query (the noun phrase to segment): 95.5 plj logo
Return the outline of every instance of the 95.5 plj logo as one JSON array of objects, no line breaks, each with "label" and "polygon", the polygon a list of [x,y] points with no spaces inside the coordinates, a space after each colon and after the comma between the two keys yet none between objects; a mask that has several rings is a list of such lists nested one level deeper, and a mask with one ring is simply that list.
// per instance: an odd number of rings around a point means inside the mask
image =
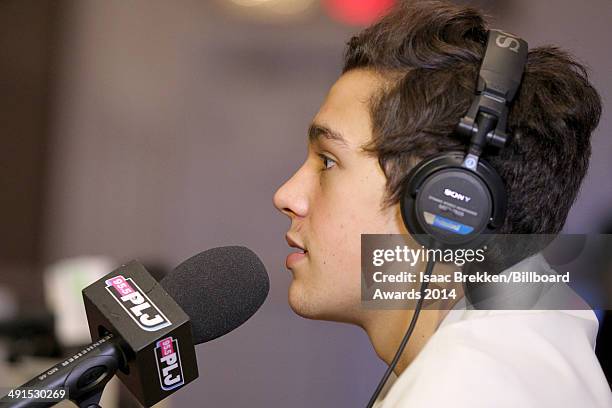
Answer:
[{"label": "95.5 plj logo", "polygon": [[183,373],[178,344],[178,340],[170,336],[161,340],[156,343],[155,354],[161,388],[166,391],[170,391],[183,385],[184,381]]},{"label": "95.5 plj logo", "polygon": [[141,329],[151,332],[157,331],[163,328],[172,325],[170,321],[152,301],[146,295],[131,278],[125,278],[121,274],[105,281],[107,290],[111,295]]}]

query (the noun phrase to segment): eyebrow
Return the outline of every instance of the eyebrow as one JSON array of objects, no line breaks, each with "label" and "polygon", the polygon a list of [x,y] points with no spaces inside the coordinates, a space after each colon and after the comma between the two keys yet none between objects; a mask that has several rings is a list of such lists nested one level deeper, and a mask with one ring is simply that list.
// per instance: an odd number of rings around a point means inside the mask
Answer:
[{"label": "eyebrow", "polygon": [[346,140],[341,133],[330,128],[322,124],[312,123],[308,129],[308,137],[310,144],[315,143],[319,141],[321,137],[337,142],[340,145],[344,147],[348,147]]}]

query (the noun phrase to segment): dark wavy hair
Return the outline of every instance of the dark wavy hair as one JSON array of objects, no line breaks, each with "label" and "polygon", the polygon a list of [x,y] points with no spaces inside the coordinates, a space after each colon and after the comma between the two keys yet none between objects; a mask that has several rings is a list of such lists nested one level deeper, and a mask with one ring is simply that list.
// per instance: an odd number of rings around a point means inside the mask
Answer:
[{"label": "dark wavy hair", "polygon": [[[417,160],[432,154],[450,150],[466,150],[469,141],[458,136],[454,131],[461,117],[465,115],[472,101],[487,36],[487,21],[477,9],[438,1],[400,2],[381,20],[350,39],[345,52],[343,73],[355,69],[369,69],[380,73],[387,83],[372,99],[370,108],[373,126],[373,140],[363,148],[376,156],[387,177],[387,205],[397,203],[401,194],[402,182]],[[508,127],[515,139],[497,154],[487,150],[483,156],[496,169],[505,183],[508,200],[507,216],[499,233],[528,234],[555,234],[561,231],[587,170],[591,151],[590,136],[597,125],[601,114],[601,103],[599,95],[589,82],[586,69],[565,51],[551,45],[530,49],[522,84],[509,114]]]}]

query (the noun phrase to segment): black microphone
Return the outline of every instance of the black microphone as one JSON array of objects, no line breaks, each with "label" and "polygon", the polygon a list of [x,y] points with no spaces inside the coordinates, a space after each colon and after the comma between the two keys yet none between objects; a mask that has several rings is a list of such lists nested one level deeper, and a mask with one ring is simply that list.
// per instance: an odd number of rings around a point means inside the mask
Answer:
[{"label": "black microphone", "polygon": [[93,343],[75,355],[65,360],[19,387],[0,400],[0,407],[48,407],[63,399],[70,399],[80,407],[97,407],[105,384],[116,374],[136,398],[145,406],[152,406],[192,381],[198,376],[194,345],[215,339],[235,329],[251,317],[265,301],[269,290],[269,279],[263,264],[253,252],[244,247],[233,246],[210,249],[186,260],[158,283],[139,263],[134,261],[122,266],[83,290],[83,295]]}]

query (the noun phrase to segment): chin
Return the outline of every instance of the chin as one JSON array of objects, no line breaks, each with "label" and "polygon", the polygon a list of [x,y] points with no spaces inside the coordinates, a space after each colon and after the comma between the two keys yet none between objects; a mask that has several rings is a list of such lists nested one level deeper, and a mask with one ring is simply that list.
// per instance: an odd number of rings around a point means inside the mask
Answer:
[{"label": "chin", "polygon": [[[289,305],[293,312],[302,317],[308,319],[341,322],[360,325],[355,318],[346,312],[352,308],[346,306],[342,306],[340,302],[337,302],[339,296],[321,291],[314,291],[314,294],[319,296],[312,296],[312,290],[309,294],[299,282],[293,281],[289,289],[288,299]],[[329,302],[335,297],[336,302]]]},{"label": "chin", "polygon": [[312,305],[312,299],[308,299],[301,285],[294,280],[289,287],[288,300],[289,305],[293,312],[302,317],[310,319],[317,319],[317,315],[315,312],[316,308]]}]

